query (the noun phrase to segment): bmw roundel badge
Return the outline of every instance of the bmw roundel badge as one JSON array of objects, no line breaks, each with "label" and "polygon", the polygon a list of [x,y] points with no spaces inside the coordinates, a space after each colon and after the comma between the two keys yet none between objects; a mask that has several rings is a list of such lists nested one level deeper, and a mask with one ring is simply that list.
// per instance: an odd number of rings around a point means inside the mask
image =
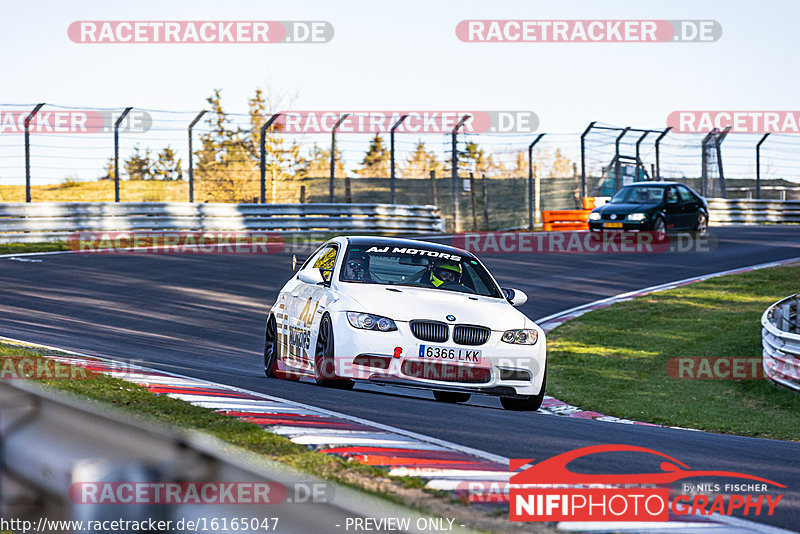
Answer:
[{"label": "bmw roundel badge", "polygon": [[451,322],[456,320],[456,317],[453,315],[447,315],[446,318],[448,321],[452,321]]}]

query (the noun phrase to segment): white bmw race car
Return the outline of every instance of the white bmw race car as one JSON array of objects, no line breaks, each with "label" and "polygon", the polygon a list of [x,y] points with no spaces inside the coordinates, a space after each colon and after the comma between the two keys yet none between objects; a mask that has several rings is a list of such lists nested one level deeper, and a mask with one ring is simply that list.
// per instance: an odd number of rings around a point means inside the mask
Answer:
[{"label": "white bmw race car", "polygon": [[504,408],[514,410],[537,410],[542,403],[546,379],[546,354],[545,333],[531,320],[513,307],[526,303],[528,297],[519,290],[501,288],[480,261],[471,254],[457,248],[413,240],[373,237],[335,237],[319,247],[281,290],[267,317],[264,358],[265,376],[294,380],[311,376],[319,384],[349,389],[357,381],[431,389],[436,399],[445,402],[466,402],[472,393],[499,396]]}]

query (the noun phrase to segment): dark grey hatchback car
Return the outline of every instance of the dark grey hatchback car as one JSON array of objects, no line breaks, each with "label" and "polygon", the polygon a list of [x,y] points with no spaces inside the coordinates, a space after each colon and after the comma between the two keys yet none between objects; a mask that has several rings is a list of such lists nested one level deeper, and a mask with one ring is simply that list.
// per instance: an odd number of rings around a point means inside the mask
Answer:
[{"label": "dark grey hatchback car", "polygon": [[705,199],[690,188],[682,184],[674,182],[641,182],[622,187],[611,199],[608,203],[594,209],[589,215],[589,229],[594,232],[601,232],[605,230],[621,230],[630,231],[641,230],[652,231],[659,235],[675,231],[691,231],[701,235],[706,233],[709,219],[708,205]]}]

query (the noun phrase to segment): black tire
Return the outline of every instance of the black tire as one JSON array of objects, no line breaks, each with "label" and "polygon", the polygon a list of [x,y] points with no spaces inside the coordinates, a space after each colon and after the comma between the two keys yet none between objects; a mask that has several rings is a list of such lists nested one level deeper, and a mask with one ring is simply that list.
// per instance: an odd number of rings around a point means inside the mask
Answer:
[{"label": "black tire", "polygon": [[546,379],[547,376],[545,372],[540,392],[536,395],[524,397],[501,397],[500,400],[504,409],[512,411],[535,411],[540,408],[545,395]]},{"label": "black tire", "polygon": [[470,399],[471,395],[467,393],[454,392],[444,391],[433,391],[434,398],[439,402],[452,403],[459,403],[466,402]]},{"label": "black tire", "polygon": [[667,238],[666,229],[666,225],[663,217],[659,216],[655,220],[653,224],[653,230],[656,242],[664,242]]},{"label": "black tire", "polygon": [[264,364],[264,375],[269,378],[277,377],[276,373],[278,350],[277,325],[274,316],[270,316],[267,321],[265,335]]},{"label": "black tire", "polygon": [[315,348],[315,380],[318,385],[343,389],[352,389],[354,385],[353,380],[337,377],[335,369],[334,351],[335,349],[332,324],[329,315],[324,315],[321,320]]},{"label": "black tire", "polygon": [[707,235],[708,227],[708,216],[702,212],[698,214],[697,221],[693,230],[695,236],[699,237],[703,237]]}]

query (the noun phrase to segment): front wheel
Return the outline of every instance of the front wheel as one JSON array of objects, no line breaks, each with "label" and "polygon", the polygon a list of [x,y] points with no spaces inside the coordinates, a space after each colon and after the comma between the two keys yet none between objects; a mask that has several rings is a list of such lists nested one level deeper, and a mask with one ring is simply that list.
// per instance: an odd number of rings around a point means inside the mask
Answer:
[{"label": "front wheel", "polygon": [[695,235],[699,237],[707,236],[708,226],[708,218],[704,213],[700,213],[697,218],[697,221],[694,230]]},{"label": "front wheel", "polygon": [[264,373],[266,377],[271,378],[276,377],[278,349],[277,328],[275,317],[270,315],[266,325],[264,356]]},{"label": "front wheel", "polygon": [[334,352],[335,346],[333,329],[330,317],[326,314],[321,320],[315,348],[315,380],[318,385],[343,389],[352,389],[354,385],[353,380],[338,377],[336,374]]},{"label": "front wheel", "polygon": [[274,316],[270,316],[267,322],[265,337],[264,362],[264,373],[267,378],[276,378],[293,381],[299,381],[300,376],[279,369],[278,363],[279,355],[279,347],[277,329],[277,324]]},{"label": "front wheel", "polygon": [[667,238],[666,231],[666,225],[663,218],[659,216],[656,219],[654,223],[653,229],[655,236],[656,242],[662,242]]},{"label": "front wheel", "polygon": [[467,393],[454,392],[438,391],[433,391],[434,398],[439,402],[452,403],[459,403],[466,402],[470,399],[471,395]]},{"label": "front wheel", "polygon": [[501,397],[500,400],[504,409],[514,411],[535,411],[540,408],[545,395],[546,377],[546,371],[545,373],[540,391],[537,395],[534,395],[522,397]]}]

